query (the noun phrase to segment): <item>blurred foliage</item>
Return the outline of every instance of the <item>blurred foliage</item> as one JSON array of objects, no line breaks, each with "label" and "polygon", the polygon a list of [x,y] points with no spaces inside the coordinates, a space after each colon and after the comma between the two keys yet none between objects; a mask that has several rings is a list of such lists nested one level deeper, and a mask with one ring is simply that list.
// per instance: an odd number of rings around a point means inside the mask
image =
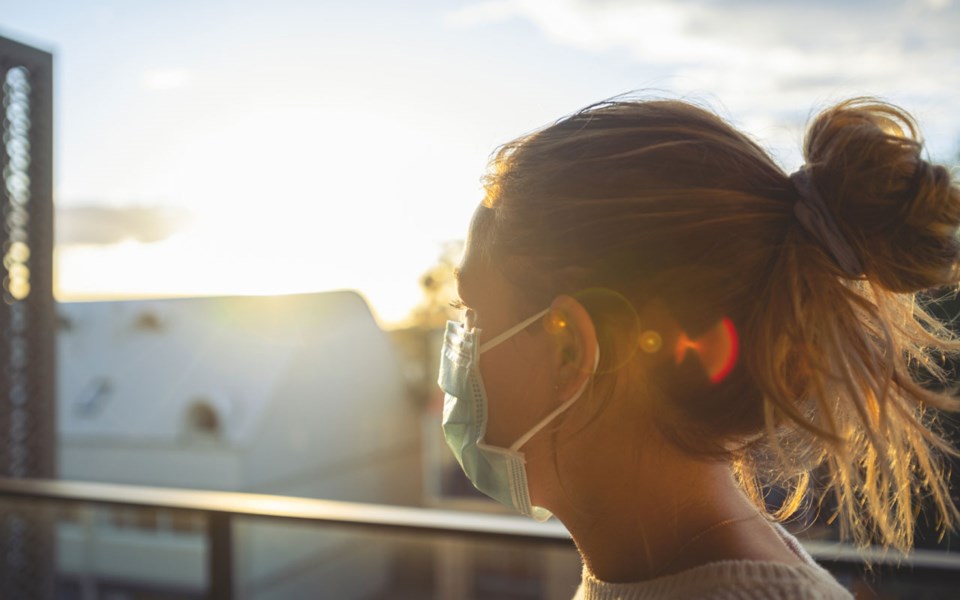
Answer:
[{"label": "blurred foliage", "polygon": [[457,298],[456,282],[454,272],[463,250],[463,241],[451,241],[443,244],[436,263],[421,275],[419,282],[423,297],[420,302],[412,311],[410,321],[412,326],[429,329],[444,327],[447,320],[457,318],[459,312],[450,306],[451,302]]},{"label": "blurred foliage", "polygon": [[459,318],[459,311],[451,307],[450,303],[457,297],[456,283],[454,271],[459,262],[463,247],[462,240],[444,243],[436,262],[420,276],[419,283],[422,294],[420,302],[410,313],[402,326],[389,332],[401,359],[401,365],[407,385],[407,396],[421,409],[432,404],[439,406],[443,401],[436,382],[443,328],[447,320]]}]

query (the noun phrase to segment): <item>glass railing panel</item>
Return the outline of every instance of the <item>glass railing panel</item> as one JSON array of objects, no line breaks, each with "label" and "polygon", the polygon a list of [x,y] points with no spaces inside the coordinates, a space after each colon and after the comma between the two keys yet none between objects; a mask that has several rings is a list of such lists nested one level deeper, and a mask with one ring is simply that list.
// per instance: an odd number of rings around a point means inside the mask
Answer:
[{"label": "glass railing panel", "polygon": [[130,585],[134,588],[175,591],[188,598],[207,591],[207,543],[205,520],[199,513],[159,509],[86,505],[66,518],[59,518],[55,526],[57,576],[62,581],[84,582],[87,578],[99,582],[98,587]]},{"label": "glass railing panel", "polygon": [[[0,525],[4,534],[0,556],[0,598],[11,598],[85,600],[107,598],[118,600],[135,599],[197,599],[207,597],[208,585],[206,518],[199,512],[156,508],[116,507],[86,503],[0,498]],[[18,528],[28,533],[15,537],[8,534]]]},{"label": "glass railing panel", "polygon": [[299,523],[269,523],[261,519],[239,518],[234,527],[234,588],[237,598],[277,600],[311,597],[351,598],[367,600],[394,599],[463,599],[570,600],[580,578],[580,561],[572,545],[562,546],[547,540],[542,543],[487,539],[453,535],[428,535],[331,526],[325,527],[305,527]]},{"label": "glass railing panel", "polygon": [[[30,491],[8,482],[0,496],[0,597],[5,599],[132,600],[227,598],[282,600],[289,598],[390,599],[470,599],[565,600],[572,597],[580,576],[580,560],[561,527],[541,526],[520,518],[381,506],[322,502],[290,498],[195,492],[166,493],[156,489],[60,482]],[[808,548],[842,583],[862,598],[953,598],[960,587],[960,559],[953,553],[922,548],[900,563],[874,551],[866,552],[873,566],[865,567],[862,551],[827,540],[807,540]],[[225,564],[226,587],[216,573],[215,564]],[[220,521],[228,525],[225,536],[213,536]]]}]

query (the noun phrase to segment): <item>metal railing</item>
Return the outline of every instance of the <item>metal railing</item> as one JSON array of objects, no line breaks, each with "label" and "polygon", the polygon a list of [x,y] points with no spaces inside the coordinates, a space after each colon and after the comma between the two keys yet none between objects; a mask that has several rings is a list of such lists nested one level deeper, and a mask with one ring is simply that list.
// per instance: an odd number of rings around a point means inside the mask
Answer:
[{"label": "metal railing", "polygon": [[[329,527],[360,528],[428,536],[432,535],[512,543],[529,542],[547,546],[572,548],[572,542],[566,529],[558,522],[537,523],[522,517],[347,502],[258,494],[164,488],[54,480],[0,478],[0,500],[25,500],[29,501],[198,512],[206,515],[207,559],[209,597],[217,600],[233,598],[233,526],[236,519],[249,517],[277,521],[309,523]],[[884,568],[909,571],[917,577],[931,571],[960,578],[960,554],[928,550],[917,550],[906,556],[874,549],[858,549],[843,543],[816,541],[802,541],[805,547],[817,561],[827,565],[860,568],[869,563],[872,569]]]}]

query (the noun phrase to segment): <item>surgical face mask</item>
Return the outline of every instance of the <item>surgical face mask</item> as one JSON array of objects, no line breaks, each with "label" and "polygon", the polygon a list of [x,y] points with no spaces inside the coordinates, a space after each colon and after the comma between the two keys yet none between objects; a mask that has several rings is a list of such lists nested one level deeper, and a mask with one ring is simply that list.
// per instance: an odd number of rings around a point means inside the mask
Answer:
[{"label": "surgical face mask", "polygon": [[[479,368],[480,355],[500,344],[529,326],[547,313],[547,309],[521,322],[482,345],[478,342],[480,329],[467,330],[460,322],[447,321],[438,382],[445,395],[442,424],[445,439],[464,472],[477,489],[497,501],[539,521],[546,521],[552,515],[546,508],[531,506],[525,466],[525,456],[519,449],[544,427],[572,405],[583,393],[588,383],[588,378],[572,397],[561,404],[508,448],[494,447],[484,442],[488,419],[488,404]],[[599,348],[594,366],[595,373],[599,358]]]}]

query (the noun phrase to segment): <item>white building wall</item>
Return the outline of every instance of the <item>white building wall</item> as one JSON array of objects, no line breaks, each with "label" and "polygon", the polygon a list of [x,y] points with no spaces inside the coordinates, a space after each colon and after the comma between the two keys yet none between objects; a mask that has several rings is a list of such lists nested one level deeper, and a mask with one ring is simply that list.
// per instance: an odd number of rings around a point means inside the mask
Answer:
[{"label": "white building wall", "polygon": [[[345,292],[273,298],[209,298],[60,305],[65,325],[59,336],[60,475],[66,479],[295,495],[367,502],[417,504],[420,496],[420,438],[416,407],[409,401],[394,348],[358,294]],[[357,581],[344,562],[339,571],[330,557],[347,557],[354,544],[347,533],[309,526],[297,535],[253,520],[236,525],[234,555],[237,590],[256,590],[271,598],[298,598],[321,582]],[[107,527],[94,534],[70,524],[61,530],[61,565],[90,565],[104,576],[117,576],[100,559],[120,553],[139,580],[161,584],[169,579],[168,567],[156,558],[175,548],[197,543],[182,534],[167,538],[169,549],[155,531],[120,531]],[[365,548],[363,580],[374,590],[388,577],[388,549]],[[186,414],[200,400],[214,409],[220,429],[215,435],[190,433]],[[202,543],[202,531],[191,538]]]},{"label": "white building wall", "polygon": [[63,478],[75,480],[136,485],[204,489],[223,491],[236,491],[241,489],[241,456],[235,449],[227,447],[176,446],[146,443],[140,446],[134,442],[115,442],[86,439],[68,438],[62,440],[57,453]]}]

